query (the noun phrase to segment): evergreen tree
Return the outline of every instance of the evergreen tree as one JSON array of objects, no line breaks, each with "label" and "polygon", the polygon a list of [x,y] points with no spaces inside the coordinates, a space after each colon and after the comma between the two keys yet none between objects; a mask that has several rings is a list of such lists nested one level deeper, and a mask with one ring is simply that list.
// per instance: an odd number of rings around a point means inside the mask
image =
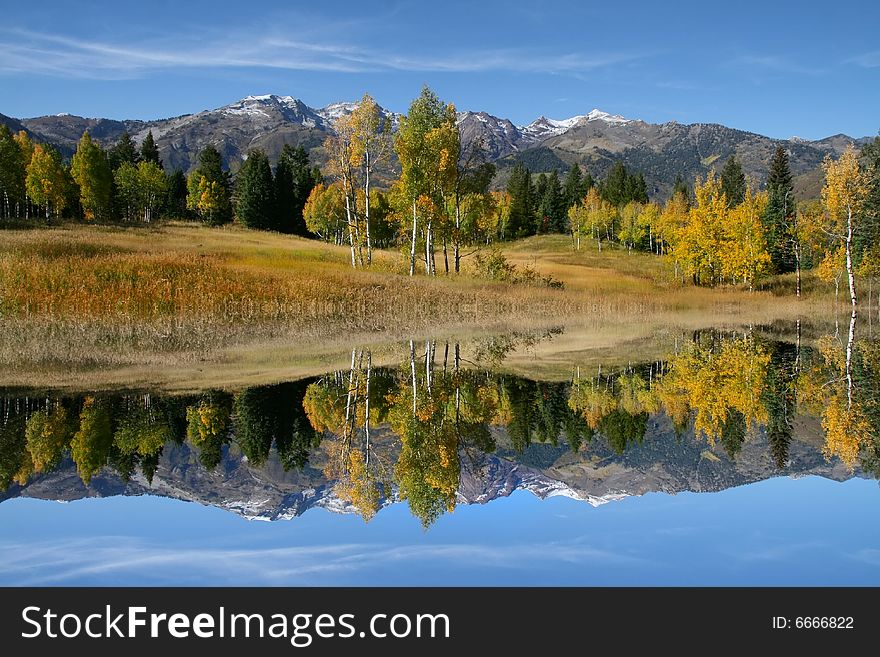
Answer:
[{"label": "evergreen tree", "polygon": [[156,144],[151,130],[150,130],[142,143],[140,154],[141,159],[148,162],[152,162],[161,168],[164,167],[160,158],[158,146]]},{"label": "evergreen tree", "polygon": [[208,145],[199,154],[199,165],[189,176],[187,186],[187,208],[196,211],[203,220],[210,225],[219,225],[229,222],[232,218],[232,209],[230,195],[230,185],[228,173],[222,169],[222,159],[220,154],[214,146]]},{"label": "evergreen tree", "polygon": [[303,216],[303,209],[314,186],[322,181],[320,170],[311,165],[309,155],[302,146],[293,147],[286,143],[280,154],[275,174],[276,209],[277,213],[276,226],[278,231],[305,236],[309,234]]},{"label": "evergreen tree", "polygon": [[79,187],[80,193],[80,201],[84,218],[89,221],[109,219],[111,207],[112,179],[112,173],[105,153],[98,144],[91,139],[89,132],[84,131],[71,162],[71,175]]},{"label": "evergreen tree", "polygon": [[259,466],[267,460],[274,442],[281,465],[285,471],[302,468],[307,464],[310,451],[319,445],[320,437],[311,426],[303,408],[303,398],[309,381],[248,388],[236,395],[233,402],[234,415],[236,419],[236,439],[241,449],[252,465]]},{"label": "evergreen tree", "polygon": [[646,182],[642,173],[639,172],[628,176],[626,188],[627,192],[627,203],[632,201],[640,203],[647,203],[649,199],[647,192],[647,187]]},{"label": "evergreen tree", "polygon": [[612,166],[607,176],[600,187],[601,196],[608,202],[617,207],[623,206],[630,200],[629,195],[629,175],[625,166],[622,162],[616,161]]},{"label": "evergreen tree", "polygon": [[643,203],[648,203],[647,185],[641,173],[629,173],[626,167],[622,162],[618,161],[613,164],[606,178],[600,187],[601,197],[616,207],[621,207],[632,201]]},{"label": "evergreen tree", "polygon": [[876,249],[880,248],[880,137],[876,137],[873,142],[864,147],[861,154],[864,161],[873,168],[873,180],[869,196],[866,205],[866,210],[863,224],[853,238],[854,243],[853,247],[855,263],[861,264],[864,252],[870,247]]},{"label": "evergreen tree", "polygon": [[563,187],[563,197],[566,212],[570,208],[581,203],[589,190],[595,184],[589,172],[582,173],[580,165],[576,163],[571,166],[566,178]]},{"label": "evergreen tree", "polygon": [[513,169],[508,183],[507,190],[511,197],[511,202],[507,229],[507,233],[504,237],[508,239],[522,237],[534,234],[534,188],[532,184],[530,170],[523,164],[518,162]]},{"label": "evergreen tree", "polygon": [[107,153],[108,162],[112,171],[116,171],[123,163],[128,163],[136,166],[141,158],[134,141],[129,133],[125,131],[117,142]]},{"label": "evergreen tree", "polygon": [[761,399],[767,411],[768,417],[766,428],[771,455],[777,469],[784,469],[789,458],[789,448],[792,438],[792,425],[796,412],[795,386],[797,378],[797,346],[787,343],[773,342],[769,365],[767,369],[766,382],[761,394]]},{"label": "evergreen tree", "polygon": [[768,200],[766,209],[762,219],[773,271],[777,273],[787,273],[795,270],[795,266],[792,248],[791,232],[796,210],[793,188],[792,176],[789,165],[788,153],[780,145],[776,150],[771,164],[767,184]]},{"label": "evergreen tree", "polygon": [[277,229],[277,213],[275,209],[275,187],[268,158],[262,150],[253,148],[248,154],[246,159],[239,172],[236,183],[236,216],[238,221],[246,227],[267,230]]},{"label": "evergreen tree", "polygon": [[538,231],[543,233],[552,232],[564,232],[566,228],[567,212],[563,190],[555,169],[546,179],[538,213]]},{"label": "evergreen tree", "polygon": [[483,195],[489,193],[490,186],[496,172],[496,168],[495,164],[487,162],[480,162],[479,164],[467,168],[462,172],[459,191],[462,196],[469,194],[474,194]]},{"label": "evergreen tree", "polygon": [[728,207],[731,208],[739,205],[744,201],[746,190],[746,180],[741,166],[734,154],[729,157],[720,173],[721,188],[726,197]]},{"label": "evergreen tree", "polygon": [[163,215],[170,218],[185,218],[187,211],[187,183],[185,174],[179,169],[175,169],[170,174],[166,174],[166,193],[163,208]]},{"label": "evergreen tree", "polygon": [[674,198],[679,195],[685,199],[686,199],[689,207],[691,199],[691,191],[689,186],[679,173],[676,177],[673,188],[671,198]]},{"label": "evergreen tree", "polygon": [[0,218],[8,218],[20,215],[25,203],[25,184],[27,163],[24,158],[24,154],[6,125],[0,125]]},{"label": "evergreen tree", "polygon": [[535,178],[534,185],[534,199],[539,206],[546,192],[548,179],[546,174],[542,172]]}]

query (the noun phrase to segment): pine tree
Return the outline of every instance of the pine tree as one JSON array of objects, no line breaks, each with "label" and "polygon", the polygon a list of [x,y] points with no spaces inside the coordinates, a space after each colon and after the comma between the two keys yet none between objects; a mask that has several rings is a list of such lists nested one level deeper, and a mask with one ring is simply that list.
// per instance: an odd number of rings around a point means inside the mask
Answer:
[{"label": "pine tree", "polygon": [[91,139],[88,131],[83,133],[71,162],[71,175],[79,187],[80,193],[80,201],[84,218],[89,221],[109,219],[111,207],[112,179],[112,174],[106,155],[99,145]]},{"label": "pine tree", "polygon": [[629,175],[625,166],[622,162],[616,161],[612,166],[607,176],[601,185],[600,190],[602,198],[617,207],[624,205],[630,200],[629,195]]},{"label": "pine tree", "polygon": [[792,249],[793,242],[791,237],[796,208],[793,192],[793,184],[788,155],[783,146],[778,146],[771,162],[767,184],[768,202],[762,221],[766,235],[768,250],[770,254],[772,270],[776,273],[786,273],[795,271],[794,255]]},{"label": "pine tree", "polygon": [[864,220],[860,230],[853,238],[854,261],[861,266],[865,253],[870,249],[876,250],[880,248],[880,137],[876,137],[874,141],[864,147],[861,154],[864,161],[870,168],[872,175],[872,182],[869,197],[866,203],[866,211]]},{"label": "pine tree", "polygon": [[267,230],[277,229],[277,213],[275,209],[275,187],[269,162],[265,153],[259,149],[254,149],[249,152],[236,180],[236,218],[242,225],[252,228]]},{"label": "pine tree", "polygon": [[123,163],[128,163],[136,166],[141,158],[134,141],[129,133],[125,131],[114,146],[108,150],[107,157],[111,170],[115,172]]},{"label": "pine tree", "polygon": [[[546,192],[547,188],[548,179],[546,174],[542,172],[535,178],[534,185],[534,197],[539,205],[540,204]],[[540,224],[540,217],[539,222]]]},{"label": "pine tree", "polygon": [[585,170],[581,183],[580,194],[581,199],[585,198],[589,191],[596,186],[596,182],[588,170]]},{"label": "pine tree", "polygon": [[728,158],[720,174],[721,188],[726,197],[729,209],[742,203],[746,192],[746,180],[741,166],[734,154]]},{"label": "pine tree", "polygon": [[315,167],[311,166],[309,156],[302,146],[293,147],[286,143],[281,151],[275,173],[276,208],[277,212],[276,229],[281,232],[307,236],[308,232],[303,217],[303,209],[313,187],[323,180],[319,170],[316,178]]},{"label": "pine tree", "polygon": [[649,199],[647,192],[647,187],[646,182],[642,173],[639,172],[628,176],[626,188],[627,192],[627,198],[626,202],[647,203]]},{"label": "pine tree", "polygon": [[575,163],[570,169],[563,184],[563,197],[566,211],[570,208],[578,204],[582,203],[588,191],[596,184],[588,171],[582,172],[579,164]]},{"label": "pine tree", "polygon": [[187,199],[187,186],[186,177],[183,171],[179,169],[174,169],[170,174],[166,174],[166,191],[165,198],[162,209],[163,215],[170,218],[185,218],[187,211],[186,203]]},{"label": "pine tree", "polygon": [[22,151],[6,125],[0,125],[0,218],[8,218],[20,215],[25,203],[25,193],[26,163]]},{"label": "pine tree", "polygon": [[151,130],[150,130],[142,143],[140,154],[141,159],[148,162],[153,162],[161,168],[163,167],[162,161],[161,161],[158,147],[156,144]]},{"label": "pine tree", "polygon": [[504,237],[508,239],[527,236],[533,234],[534,228],[534,190],[529,169],[523,164],[519,162],[513,168],[508,184],[507,190],[511,197],[510,212],[507,227],[507,233]]},{"label": "pine tree", "polygon": [[566,228],[566,215],[567,209],[562,187],[558,177],[558,173],[554,170],[546,179],[538,213],[538,231],[543,233],[552,232],[564,232]]}]

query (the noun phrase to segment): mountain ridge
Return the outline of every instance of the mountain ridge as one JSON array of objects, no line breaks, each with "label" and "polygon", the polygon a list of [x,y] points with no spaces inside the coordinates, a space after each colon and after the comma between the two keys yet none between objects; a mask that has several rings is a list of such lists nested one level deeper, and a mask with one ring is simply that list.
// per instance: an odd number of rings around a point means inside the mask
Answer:
[{"label": "mountain ridge", "polygon": [[[596,178],[603,177],[614,162],[620,161],[645,175],[652,196],[667,195],[678,174],[688,181],[719,168],[733,154],[739,158],[746,174],[760,184],[765,179],[772,153],[779,144],[788,150],[795,177],[812,173],[827,155],[838,156],[849,143],[864,144],[870,137],[854,138],[840,133],[812,141],[799,138],[777,139],[715,123],[680,123],[676,121],[654,124],[594,109],[589,112],[564,119],[539,117],[527,125],[517,125],[508,119],[482,111],[462,111],[457,114],[464,152],[473,152],[473,146],[480,143],[488,160],[496,163],[503,172],[496,184],[503,184],[504,171],[520,160],[534,171],[562,170],[578,163]],[[321,145],[337,120],[356,107],[356,101],[340,101],[316,108],[290,95],[265,94],[248,96],[218,108],[157,120],[121,120],[60,114],[18,119],[0,114],[0,121],[15,129],[25,128],[34,138],[53,144],[69,157],[84,129],[103,146],[110,146],[127,130],[139,142],[152,130],[166,167],[188,170],[195,165],[198,152],[209,143],[217,147],[231,171],[236,171],[250,148],[263,148],[274,162],[285,143],[306,148],[319,165],[326,159]],[[396,128],[402,115],[380,108]],[[805,194],[818,192],[802,186]]]},{"label": "mountain ridge", "polygon": [[[602,439],[593,440],[588,451],[573,452],[565,445],[533,444],[520,454],[503,445],[508,442],[504,428],[491,429],[501,447],[498,452],[464,464],[456,496],[458,504],[485,504],[523,490],[543,499],[562,495],[595,506],[649,493],[714,492],[779,476],[793,477],[815,475],[838,481],[861,475],[836,460],[826,461],[815,437],[816,427],[799,419],[795,426],[799,436],[791,441],[788,465],[780,472],[772,462],[766,433],[762,431],[745,442],[734,460],[719,445],[711,446],[691,433],[677,437],[668,418],[659,416],[651,422],[642,443],[628,445],[624,453],[617,453]],[[284,471],[274,452],[266,465],[255,469],[237,451],[225,448],[219,468],[212,472],[199,468],[195,451],[187,445],[168,444],[151,483],[138,472],[127,481],[105,468],[86,487],[69,457],[52,473],[36,476],[24,486],[16,484],[0,496],[0,502],[20,496],[65,502],[89,497],[156,495],[225,509],[250,520],[290,520],[315,507],[338,513],[356,513],[356,508],[333,494],[333,482],[326,479],[318,462],[301,470]],[[397,492],[381,506],[399,502]]]}]

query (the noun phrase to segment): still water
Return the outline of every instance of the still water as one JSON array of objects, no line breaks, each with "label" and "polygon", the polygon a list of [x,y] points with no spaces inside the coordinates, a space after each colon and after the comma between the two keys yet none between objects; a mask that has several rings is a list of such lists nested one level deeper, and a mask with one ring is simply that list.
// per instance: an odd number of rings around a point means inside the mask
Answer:
[{"label": "still water", "polygon": [[828,336],[802,344],[775,339],[755,330],[696,332],[657,361],[572,367],[542,381],[505,372],[502,357],[469,361],[455,342],[412,344],[397,367],[374,367],[369,350],[353,350],[350,367],[311,379],[233,390],[209,390],[190,395],[166,395],[140,390],[64,393],[29,390],[0,390],[0,584],[203,585],[360,584],[415,585],[603,585],[880,584],[880,442],[880,349],[875,342]]}]

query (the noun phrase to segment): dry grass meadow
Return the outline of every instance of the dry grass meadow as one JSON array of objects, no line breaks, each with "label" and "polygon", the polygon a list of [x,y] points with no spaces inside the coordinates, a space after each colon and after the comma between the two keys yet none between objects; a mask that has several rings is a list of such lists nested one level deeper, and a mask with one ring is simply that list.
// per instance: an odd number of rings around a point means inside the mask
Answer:
[{"label": "dry grass meadow", "polygon": [[138,382],[176,389],[233,381],[244,383],[302,376],[334,367],[352,347],[369,345],[393,360],[402,340],[430,338],[460,340],[513,331],[539,333],[551,327],[566,326],[565,334],[545,342],[543,357],[548,364],[587,351],[646,344],[665,331],[713,326],[735,326],[831,315],[833,304],[825,291],[800,300],[766,291],[697,288],[675,284],[660,257],[611,249],[598,253],[589,241],[576,253],[565,236],[535,237],[505,246],[508,261],[564,282],[564,290],[487,281],[476,276],[469,267],[458,277],[403,276],[404,260],[398,252],[377,252],[372,269],[353,271],[348,264],[348,250],[305,239],[232,227],[219,229],[172,222],[145,229],[73,225],[47,229],[3,230],[0,246],[0,367],[0,385],[113,385]]}]

